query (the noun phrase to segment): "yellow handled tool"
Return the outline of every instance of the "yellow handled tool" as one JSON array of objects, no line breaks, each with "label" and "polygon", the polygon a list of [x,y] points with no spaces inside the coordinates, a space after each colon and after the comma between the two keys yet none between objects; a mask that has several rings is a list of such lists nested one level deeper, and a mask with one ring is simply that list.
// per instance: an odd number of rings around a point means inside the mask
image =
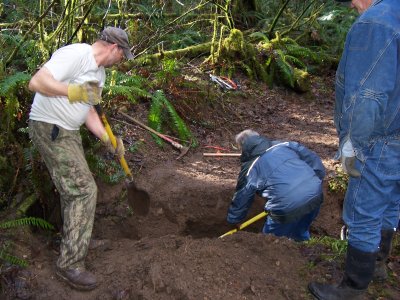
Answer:
[{"label": "yellow handled tool", "polygon": [[[133,177],[130,169],[123,155],[119,160],[122,167],[127,177],[127,183],[128,201],[134,212],[138,213],[140,215],[147,215],[149,210],[150,202],[150,198],[149,194],[145,191],[137,188],[133,181]],[[107,133],[114,148],[118,147],[117,146],[117,142],[105,115],[100,105],[98,104],[94,106],[96,110],[103,123]]]},{"label": "yellow handled tool", "polygon": [[268,213],[264,211],[259,214],[241,224],[238,229],[235,229],[231,230],[220,236],[218,237],[221,238],[222,238],[228,235],[230,235],[238,231],[243,229],[253,223],[261,219],[266,216],[267,216]]},{"label": "yellow handled tool", "polygon": [[[102,111],[101,109],[100,112],[100,118],[101,118],[107,133],[114,148],[118,147],[117,146],[117,142],[115,137],[113,133],[105,115]],[[119,160],[122,167],[126,175],[131,182],[133,179],[133,177],[129,167],[126,161],[124,156],[122,156]],[[96,110],[99,112],[97,109],[98,104],[97,106],[96,104]]]}]

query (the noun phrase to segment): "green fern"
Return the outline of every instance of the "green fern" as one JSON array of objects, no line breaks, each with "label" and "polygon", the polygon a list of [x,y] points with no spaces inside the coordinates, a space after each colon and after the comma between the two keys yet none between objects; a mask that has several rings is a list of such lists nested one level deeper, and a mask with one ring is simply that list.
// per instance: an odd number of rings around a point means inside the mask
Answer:
[{"label": "green fern", "polygon": [[297,45],[287,45],[286,47],[287,51],[287,55],[290,55],[299,59],[307,59],[313,62],[318,64],[322,63],[324,56],[321,52],[317,55],[315,52],[308,48],[300,46],[296,44]]},{"label": "green fern", "polygon": [[275,61],[278,68],[278,70],[282,77],[281,77],[284,83],[293,88],[294,88],[294,84],[295,80],[294,75],[293,68],[286,60],[285,53],[281,50],[276,50],[277,56]]},{"label": "green fern", "polygon": [[17,114],[20,108],[19,98],[18,95],[19,89],[26,85],[26,83],[30,80],[31,76],[22,72],[18,72],[14,74],[6,77],[0,81],[0,103],[4,101],[4,105],[3,112],[0,114],[1,118],[1,126],[7,130],[5,130],[9,137],[11,137],[12,129],[14,129],[16,120]]},{"label": "green fern", "polygon": [[[167,99],[162,91],[159,90],[154,93],[148,117],[149,126],[159,132],[162,132],[163,124],[167,122],[172,130],[177,134],[181,140],[191,141],[193,146],[197,144],[191,132],[182,119],[178,114],[172,104]],[[155,135],[153,135],[157,144],[162,146],[164,141]]]},{"label": "green fern", "polygon": [[266,34],[262,32],[255,32],[251,34],[250,33],[249,37],[252,42],[255,42],[262,41],[266,43],[268,43],[270,40],[268,38],[267,34]]},{"label": "green fern", "polygon": [[0,260],[6,261],[7,262],[11,264],[23,267],[27,267],[29,264],[26,260],[19,258],[8,253],[7,254],[7,249],[4,248],[0,250]]},{"label": "green fern", "polygon": [[120,165],[116,161],[112,160],[106,160],[98,155],[93,153],[91,150],[86,153],[86,159],[88,163],[90,170],[98,177],[104,182],[110,184],[115,184],[121,182],[125,178],[125,174],[123,170]]},{"label": "green fern", "polygon": [[150,95],[144,87],[149,83],[146,79],[136,75],[128,75],[114,70],[109,74],[108,74],[106,83],[103,90],[103,94],[105,95],[104,100],[109,101],[117,96],[122,96],[132,103],[137,103],[139,98],[150,98]]},{"label": "green fern", "polygon": [[3,261],[8,263],[11,264],[23,267],[27,267],[29,265],[27,261],[23,259],[19,258],[14,255],[10,254],[10,249],[12,245],[11,241],[7,240],[1,245],[0,250],[0,268],[1,266]]},{"label": "green fern", "polygon": [[7,221],[0,223],[0,228],[5,229],[14,228],[22,226],[28,226],[28,225],[42,228],[43,229],[50,230],[54,230],[54,226],[43,219],[34,217],[25,217],[27,218],[23,218]]},{"label": "green fern", "polygon": [[0,81],[0,96],[2,96],[7,97],[11,95],[15,95],[17,89],[22,85],[26,83],[30,80],[31,76],[25,73],[21,72],[17,72],[17,73],[7,77]]},{"label": "green fern", "polygon": [[158,82],[162,84],[164,84],[170,82],[180,74],[178,71],[178,60],[169,58],[165,58],[161,60],[161,70],[156,73],[155,76]]},{"label": "green fern", "polygon": [[[15,228],[23,226],[33,226],[48,230],[54,230],[54,226],[43,219],[34,217],[26,217],[18,219],[6,221],[0,223],[0,229],[6,229]],[[12,264],[17,265],[24,267],[28,266],[28,262],[26,260],[22,259],[10,254],[11,242],[7,241],[3,242],[0,248],[0,261],[4,261]]]},{"label": "green fern", "polygon": [[188,128],[185,124],[181,117],[178,115],[175,109],[171,103],[165,98],[164,103],[166,109],[171,119],[171,123],[173,126],[173,130],[178,133],[180,139],[183,140],[190,140],[192,139],[192,135]]},{"label": "green fern", "polygon": [[295,66],[302,69],[306,69],[307,67],[307,66],[303,61],[296,57],[291,55],[285,55],[285,60],[290,64],[293,66]]},{"label": "green fern", "polygon": [[[148,122],[150,127],[159,132],[161,132],[162,128],[163,112],[164,98],[165,100],[164,94],[160,91],[156,91],[152,98],[148,116]],[[153,137],[155,141],[159,146],[163,146],[163,140],[159,137],[154,134],[152,134]]]}]

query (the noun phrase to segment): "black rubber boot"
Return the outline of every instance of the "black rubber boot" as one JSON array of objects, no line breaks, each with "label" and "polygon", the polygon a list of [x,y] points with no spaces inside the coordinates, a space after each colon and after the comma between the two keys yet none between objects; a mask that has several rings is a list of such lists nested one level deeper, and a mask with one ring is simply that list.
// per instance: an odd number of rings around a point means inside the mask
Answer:
[{"label": "black rubber boot", "polygon": [[348,244],[347,254],[344,275],[340,285],[331,285],[314,282],[310,283],[308,287],[313,296],[317,299],[322,300],[346,300],[361,299],[369,284],[372,279],[374,272],[375,264],[377,256],[377,252],[371,253],[361,251]]},{"label": "black rubber boot", "polygon": [[391,229],[387,230],[382,230],[381,233],[381,237],[380,248],[377,257],[373,279],[373,281],[378,282],[382,282],[386,281],[388,277],[387,268],[386,264],[391,250],[393,237],[395,231]]}]

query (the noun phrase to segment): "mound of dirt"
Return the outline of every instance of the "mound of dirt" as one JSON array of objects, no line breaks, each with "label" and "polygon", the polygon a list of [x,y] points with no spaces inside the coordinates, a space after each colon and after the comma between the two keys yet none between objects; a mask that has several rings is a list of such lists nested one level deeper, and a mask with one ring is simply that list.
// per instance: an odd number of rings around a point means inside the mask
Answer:
[{"label": "mound of dirt", "polygon": [[[306,286],[312,280],[338,281],[343,267],[343,257],[338,257],[337,252],[323,246],[310,247],[290,240],[261,234],[262,221],[258,221],[242,231],[223,238],[217,238],[231,229],[225,222],[226,213],[233,194],[240,165],[238,157],[204,157],[202,152],[214,152],[216,147],[238,152],[232,146],[234,135],[244,129],[251,128],[271,138],[300,141],[321,156],[330,176],[334,171],[335,163],[332,159],[337,147],[337,139],[332,119],[333,105],[332,82],[315,81],[311,94],[300,95],[279,89],[270,90],[263,86],[256,89],[245,82],[241,82],[242,88],[240,92],[223,94],[215,101],[195,99],[190,105],[179,105],[179,95],[175,95],[177,109],[190,125],[200,144],[180,160],[175,159],[179,153],[169,146],[157,147],[148,132],[136,126],[123,125],[121,130],[127,140],[143,142],[137,153],[128,155],[127,159],[135,174],[135,184],[149,193],[151,203],[148,215],[140,216],[128,205],[123,183],[112,186],[98,182],[99,194],[93,238],[110,240],[108,247],[88,251],[87,268],[98,276],[99,287],[91,292],[77,292],[55,278],[54,268],[58,253],[52,238],[38,234],[32,235],[25,245],[24,257],[32,263],[25,271],[10,267],[3,279],[3,299],[69,299],[240,299],[311,299]],[[325,186],[325,200],[320,213],[312,228],[313,236],[328,236],[338,238],[341,226],[341,206],[343,194],[329,192]],[[392,258],[393,279],[385,285],[371,285],[368,299],[400,299],[398,287],[399,257]],[[145,120],[147,103],[134,106],[135,111],[127,111],[138,119]],[[263,210],[264,200],[257,198],[249,214],[249,219]],[[115,113],[113,123],[120,117]]]}]

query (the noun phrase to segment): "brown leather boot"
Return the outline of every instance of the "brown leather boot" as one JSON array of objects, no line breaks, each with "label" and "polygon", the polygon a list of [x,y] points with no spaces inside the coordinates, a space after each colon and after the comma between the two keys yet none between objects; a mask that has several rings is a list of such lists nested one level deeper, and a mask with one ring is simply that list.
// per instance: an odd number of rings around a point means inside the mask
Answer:
[{"label": "brown leather boot", "polygon": [[71,286],[76,289],[85,291],[92,290],[97,286],[97,282],[95,276],[91,272],[87,271],[83,268],[63,269],[57,268],[56,274],[59,278],[67,283]]}]

